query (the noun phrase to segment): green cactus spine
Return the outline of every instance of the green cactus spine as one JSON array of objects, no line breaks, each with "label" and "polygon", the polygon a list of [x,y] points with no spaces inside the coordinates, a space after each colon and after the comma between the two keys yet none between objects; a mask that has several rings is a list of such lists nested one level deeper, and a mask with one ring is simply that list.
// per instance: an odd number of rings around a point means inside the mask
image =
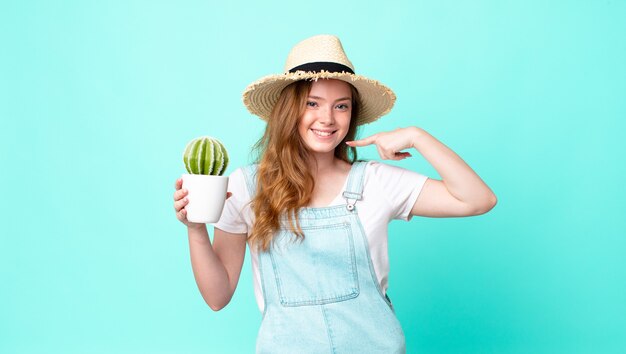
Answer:
[{"label": "green cactus spine", "polygon": [[229,162],[228,154],[223,144],[216,139],[211,137],[206,136],[194,139],[187,144],[183,155],[183,159],[187,171],[191,174],[196,174],[222,176],[225,171]]}]

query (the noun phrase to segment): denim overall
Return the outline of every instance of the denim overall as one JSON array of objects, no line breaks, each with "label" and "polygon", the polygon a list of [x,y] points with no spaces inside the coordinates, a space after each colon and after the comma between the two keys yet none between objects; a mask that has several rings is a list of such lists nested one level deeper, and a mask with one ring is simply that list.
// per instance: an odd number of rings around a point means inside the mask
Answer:
[{"label": "denim overall", "polygon": [[[358,201],[362,199],[364,173],[366,162],[356,162],[351,167],[346,190],[343,194],[347,204],[320,208],[302,208],[299,213],[299,221],[305,237],[302,242],[291,232],[284,228],[279,231],[268,251],[258,253],[258,263],[265,306],[256,346],[257,353],[405,353],[405,337],[388,298],[384,296],[375,275],[369,252],[368,243],[358,216]],[[256,164],[242,168],[251,196],[256,192]]]}]

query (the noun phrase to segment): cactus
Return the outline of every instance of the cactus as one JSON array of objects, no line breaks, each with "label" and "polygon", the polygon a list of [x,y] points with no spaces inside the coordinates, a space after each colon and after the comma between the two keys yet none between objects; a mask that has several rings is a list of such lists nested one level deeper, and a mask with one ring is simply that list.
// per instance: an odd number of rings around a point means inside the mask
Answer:
[{"label": "cactus", "polygon": [[194,139],[187,144],[183,156],[183,160],[187,170],[190,174],[222,176],[225,171],[229,162],[228,154],[223,144],[216,139],[211,137],[206,136]]}]

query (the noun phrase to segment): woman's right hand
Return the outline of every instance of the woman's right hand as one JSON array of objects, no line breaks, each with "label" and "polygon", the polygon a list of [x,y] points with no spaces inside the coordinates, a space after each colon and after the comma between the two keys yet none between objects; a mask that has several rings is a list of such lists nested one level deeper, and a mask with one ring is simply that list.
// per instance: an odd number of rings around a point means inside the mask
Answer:
[{"label": "woman's right hand", "polygon": [[[187,220],[187,211],[185,207],[189,202],[187,197],[188,193],[187,189],[182,188],[182,178],[178,178],[175,183],[174,203],[174,207],[176,214],[177,219],[187,226],[190,227],[200,227],[206,224],[191,222]],[[232,194],[228,191],[226,198],[230,197]]]},{"label": "woman's right hand", "polygon": [[178,178],[175,183],[174,203],[174,207],[176,214],[177,219],[187,226],[190,227],[199,227],[203,224],[198,223],[194,223],[187,220],[187,212],[185,207],[189,202],[187,197],[188,193],[188,190],[182,188],[182,178]]}]

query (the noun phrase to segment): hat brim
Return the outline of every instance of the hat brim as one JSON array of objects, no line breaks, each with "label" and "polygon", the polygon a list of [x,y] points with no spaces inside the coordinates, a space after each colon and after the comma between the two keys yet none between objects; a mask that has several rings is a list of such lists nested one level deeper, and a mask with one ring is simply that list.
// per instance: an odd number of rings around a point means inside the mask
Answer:
[{"label": "hat brim", "polygon": [[275,104],[284,88],[293,82],[301,80],[336,79],[344,81],[354,86],[359,93],[360,99],[359,113],[357,117],[357,125],[371,123],[389,112],[393,107],[396,97],[392,90],[378,81],[360,75],[343,72],[311,72],[298,71],[291,73],[265,76],[249,85],[243,93],[243,103],[251,113],[267,121]]}]

